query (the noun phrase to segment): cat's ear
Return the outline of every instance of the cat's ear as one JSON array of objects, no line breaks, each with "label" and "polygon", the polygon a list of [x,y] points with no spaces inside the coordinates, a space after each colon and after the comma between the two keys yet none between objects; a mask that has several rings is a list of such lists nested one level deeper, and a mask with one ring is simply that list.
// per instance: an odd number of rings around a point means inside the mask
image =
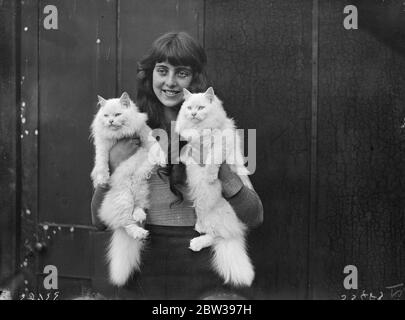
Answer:
[{"label": "cat's ear", "polygon": [[213,102],[215,95],[214,91],[212,87],[209,87],[205,93],[204,92],[204,96],[210,101],[211,104]]},{"label": "cat's ear", "polygon": [[185,88],[183,88],[183,95],[185,100],[189,98],[192,94],[190,91]]},{"label": "cat's ear", "polygon": [[127,108],[130,106],[130,98],[127,92],[124,92],[120,98],[120,104]]},{"label": "cat's ear", "polygon": [[106,103],[106,100],[102,97],[98,95],[97,98],[98,96],[98,104],[101,106],[99,107],[103,107]]}]

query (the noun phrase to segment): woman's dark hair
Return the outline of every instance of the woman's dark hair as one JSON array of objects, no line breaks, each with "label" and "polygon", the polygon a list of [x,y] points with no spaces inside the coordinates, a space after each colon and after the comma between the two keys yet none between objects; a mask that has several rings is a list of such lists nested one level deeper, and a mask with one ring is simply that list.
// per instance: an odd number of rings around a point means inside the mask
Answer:
[{"label": "woman's dark hair", "polygon": [[[207,78],[205,68],[206,68],[207,58],[203,47],[186,32],[169,32],[155,40],[148,54],[138,63],[137,78],[137,88],[136,103],[141,112],[147,113],[148,117],[148,124],[152,129],[159,128],[165,129],[170,136],[170,123],[167,123],[164,117],[163,108],[165,108],[157,98],[153,90],[152,81],[153,71],[155,67],[156,63],[167,62],[174,66],[186,66],[191,67],[193,76],[191,84],[187,89],[192,92],[201,92],[207,90]],[[169,164],[164,168],[159,168],[158,174],[164,174],[169,177],[171,191],[178,197],[180,202],[183,200],[183,196],[178,186],[183,184],[185,180],[185,168],[183,164],[171,164],[169,156]],[[169,155],[171,155],[170,141],[169,143]],[[180,142],[180,150],[184,143]]]}]

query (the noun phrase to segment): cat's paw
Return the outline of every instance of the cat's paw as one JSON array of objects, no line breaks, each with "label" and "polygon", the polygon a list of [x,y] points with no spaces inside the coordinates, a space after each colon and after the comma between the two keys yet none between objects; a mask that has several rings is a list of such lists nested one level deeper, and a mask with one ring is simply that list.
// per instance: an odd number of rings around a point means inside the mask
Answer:
[{"label": "cat's paw", "polygon": [[215,166],[207,166],[206,178],[208,183],[212,184],[213,183],[217,180],[218,180],[218,173],[219,171],[217,167]]},{"label": "cat's paw", "polygon": [[98,175],[96,181],[98,186],[99,185],[103,185],[108,184],[110,176],[108,174],[106,175]]},{"label": "cat's paw", "polygon": [[156,153],[155,158],[155,163],[160,166],[163,167],[165,167],[167,163],[166,156],[164,152],[159,147],[159,151]]},{"label": "cat's paw", "polygon": [[166,156],[164,152],[160,147],[158,143],[156,143],[149,149],[148,153],[148,157],[149,161],[153,164],[158,165],[162,167],[165,167],[167,163],[166,158]]},{"label": "cat's paw", "polygon": [[163,150],[158,157],[157,165],[162,166],[160,167],[165,167],[167,164],[167,162],[165,154],[164,155]]},{"label": "cat's paw", "polygon": [[207,242],[204,236],[200,236],[192,239],[190,241],[189,249],[190,249],[195,252],[199,252],[200,251],[208,246]]},{"label": "cat's paw", "polygon": [[137,221],[135,222],[143,223],[146,219],[146,215],[145,211],[141,208],[136,208],[133,213],[132,216],[133,220]]},{"label": "cat's paw", "polygon": [[93,170],[91,174],[91,178],[92,176],[94,186],[108,184],[110,176],[108,170]]},{"label": "cat's paw", "polygon": [[147,238],[150,232],[140,227],[135,224],[132,224],[127,226],[126,225],[125,229],[128,234],[128,235],[137,240],[143,240]]}]

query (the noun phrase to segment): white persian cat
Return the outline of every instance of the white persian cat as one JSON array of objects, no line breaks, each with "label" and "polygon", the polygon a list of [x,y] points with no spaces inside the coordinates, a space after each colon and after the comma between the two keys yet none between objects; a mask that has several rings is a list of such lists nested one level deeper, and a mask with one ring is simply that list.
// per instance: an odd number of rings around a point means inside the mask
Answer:
[{"label": "white persian cat", "polygon": [[[145,209],[149,207],[149,192],[147,180],[156,164],[164,165],[165,161],[164,153],[160,148],[159,143],[151,136],[151,129],[146,125],[147,115],[138,111],[137,107],[125,91],[120,98],[106,100],[98,96],[100,107],[91,126],[95,150],[95,165],[91,175],[94,186],[109,183],[110,189],[105,196],[99,211],[99,217],[113,232],[107,256],[109,261],[111,282],[117,285],[124,285],[134,270],[139,270],[141,253],[143,246],[143,241],[148,235],[148,231],[139,226],[146,218]],[[110,150],[120,139],[139,136],[141,143],[135,154],[121,163],[110,177],[108,164]]]},{"label": "white persian cat", "polygon": [[[208,246],[213,246],[213,265],[215,269],[226,282],[236,286],[250,286],[254,278],[254,269],[246,250],[245,237],[247,228],[237,217],[232,207],[222,196],[222,186],[218,176],[219,167],[224,161],[230,165],[231,170],[241,175],[246,175],[250,172],[245,169],[240,138],[236,131],[234,121],[227,117],[221,102],[215,95],[213,89],[209,88],[205,93],[192,94],[188,90],[184,89],[185,100],[180,110],[176,124],[176,131],[184,138],[189,140],[187,152],[182,152],[181,159],[186,165],[187,179],[190,189],[191,196],[194,202],[197,218],[195,229],[202,235],[191,240],[190,249],[197,252]],[[201,146],[203,150],[202,156],[205,166],[199,165],[197,159],[201,159]]]}]

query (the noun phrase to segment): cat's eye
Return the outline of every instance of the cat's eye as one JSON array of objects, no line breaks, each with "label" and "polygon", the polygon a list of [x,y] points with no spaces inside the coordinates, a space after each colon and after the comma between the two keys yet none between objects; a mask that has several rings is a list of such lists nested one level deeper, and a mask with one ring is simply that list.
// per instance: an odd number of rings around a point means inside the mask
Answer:
[{"label": "cat's eye", "polygon": [[198,110],[201,110],[205,108],[205,106],[200,106],[199,105]]},{"label": "cat's eye", "polygon": [[108,114],[104,114],[104,117],[108,117]]},{"label": "cat's eye", "polygon": [[121,115],[123,113],[117,113],[113,116],[117,117]]},{"label": "cat's eye", "polygon": [[187,109],[190,110],[191,110],[191,106],[188,106]]}]

